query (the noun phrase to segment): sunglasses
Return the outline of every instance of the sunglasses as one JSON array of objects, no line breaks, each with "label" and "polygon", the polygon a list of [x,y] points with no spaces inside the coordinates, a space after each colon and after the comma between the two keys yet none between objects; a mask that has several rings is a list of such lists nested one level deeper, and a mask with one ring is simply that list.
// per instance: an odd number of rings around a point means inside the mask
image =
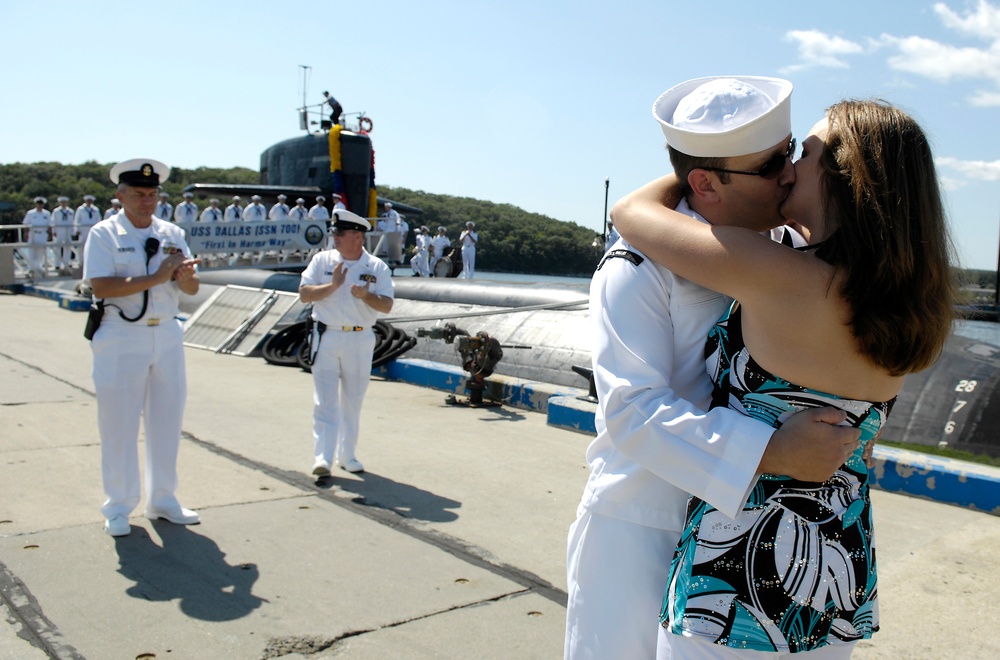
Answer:
[{"label": "sunglasses", "polygon": [[783,172],[786,161],[794,157],[796,146],[796,140],[794,137],[789,143],[787,150],[784,154],[778,153],[773,156],[758,169],[754,171],[743,171],[712,167],[705,167],[697,168],[706,170],[731,174],[737,174],[757,176],[767,179],[775,179]]}]

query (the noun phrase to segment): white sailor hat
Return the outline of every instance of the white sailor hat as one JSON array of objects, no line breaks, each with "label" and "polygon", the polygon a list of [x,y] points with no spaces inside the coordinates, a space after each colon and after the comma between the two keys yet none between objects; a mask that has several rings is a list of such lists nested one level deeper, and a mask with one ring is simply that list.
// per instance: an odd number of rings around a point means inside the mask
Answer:
[{"label": "white sailor hat", "polygon": [[167,199],[169,198],[169,194],[167,192],[163,191],[161,191],[159,195],[159,197],[163,199]]},{"label": "white sailor hat", "polygon": [[217,198],[212,198],[208,201],[213,204],[217,204],[219,203],[219,199]]},{"label": "white sailor hat", "polygon": [[41,196],[37,196],[33,200],[35,204],[41,203],[42,204],[47,204],[47,200],[46,198]]},{"label": "white sailor hat", "polygon": [[86,201],[94,201],[96,200],[95,196],[90,194],[83,195],[83,199],[86,203]]},{"label": "white sailor hat", "polygon": [[193,199],[194,195],[192,192],[185,192],[181,195],[186,199]]},{"label": "white sailor hat", "polygon": [[384,202],[384,207],[387,208],[392,208],[392,206],[393,206],[391,202]]},{"label": "white sailor hat", "polygon": [[121,201],[116,198],[112,198],[109,200],[112,205],[119,206],[121,205]]},{"label": "white sailor hat", "polygon": [[240,196],[233,196],[232,199],[233,202],[236,202],[241,201],[241,200]]},{"label": "white sailor hat", "polygon": [[168,179],[170,172],[170,168],[162,162],[146,158],[135,158],[117,164],[110,170],[110,180],[116,184],[124,184],[136,187],[157,187]]},{"label": "white sailor hat", "polygon": [[337,193],[333,193],[332,196],[333,198],[342,199],[342,197],[341,195]]},{"label": "white sailor hat", "polygon": [[442,231],[446,231],[446,227],[444,226],[440,226],[437,228],[439,232]]},{"label": "white sailor hat", "polygon": [[261,199],[262,198],[258,195],[253,195],[251,198],[252,201],[260,201]]},{"label": "white sailor hat", "polygon": [[423,225],[420,227],[420,231],[423,232],[429,232],[429,228],[425,225]]},{"label": "white sailor hat", "polygon": [[334,211],[333,216],[334,220],[333,227],[339,229],[347,229],[367,232],[370,228],[370,223],[365,219],[349,211],[340,209]]},{"label": "white sailor hat", "polygon": [[327,199],[323,196],[321,195],[316,197],[316,201],[319,203],[327,201],[325,200]]},{"label": "white sailor hat", "polygon": [[467,221],[466,223],[466,227],[470,227],[474,228],[475,226],[474,222],[471,221]]},{"label": "white sailor hat", "polygon": [[283,201],[287,199],[287,196],[283,194],[276,195],[278,200]]},{"label": "white sailor hat", "polygon": [[58,197],[57,198],[57,202],[68,202],[69,200],[70,199],[66,196],[60,196]]},{"label": "white sailor hat", "polygon": [[749,76],[717,76],[689,80],[664,92],[653,104],[653,114],[660,125],[669,146],[685,154],[698,157],[726,157],[746,155],[765,150],[784,140],[791,133],[790,110],[792,83],[784,79]]},{"label": "white sailor hat", "polygon": [[305,202],[304,198],[297,198],[296,200],[296,204],[304,204]]}]

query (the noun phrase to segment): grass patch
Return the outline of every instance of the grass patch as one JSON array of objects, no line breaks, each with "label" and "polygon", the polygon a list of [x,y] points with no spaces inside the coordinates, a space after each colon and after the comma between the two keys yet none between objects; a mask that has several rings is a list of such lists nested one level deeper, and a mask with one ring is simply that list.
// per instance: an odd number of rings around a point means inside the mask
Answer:
[{"label": "grass patch", "polygon": [[965,451],[961,451],[949,448],[941,448],[934,446],[897,442],[879,439],[877,444],[886,446],[944,457],[964,461],[988,465],[996,467],[1000,467],[1000,457],[996,458],[984,455],[980,455]]}]

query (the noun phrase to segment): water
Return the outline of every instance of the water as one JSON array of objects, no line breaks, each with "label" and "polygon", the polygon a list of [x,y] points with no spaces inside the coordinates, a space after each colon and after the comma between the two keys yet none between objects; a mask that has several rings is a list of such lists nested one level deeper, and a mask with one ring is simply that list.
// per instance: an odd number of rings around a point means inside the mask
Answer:
[{"label": "water", "polygon": [[1000,346],[1000,323],[986,321],[968,320],[962,320],[955,323],[954,334],[995,346]]}]

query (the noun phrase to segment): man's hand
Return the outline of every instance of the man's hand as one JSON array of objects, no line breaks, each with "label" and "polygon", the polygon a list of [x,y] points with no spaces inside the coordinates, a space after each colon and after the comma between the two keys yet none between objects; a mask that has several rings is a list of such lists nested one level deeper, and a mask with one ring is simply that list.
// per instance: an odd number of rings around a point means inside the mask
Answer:
[{"label": "man's hand", "polygon": [[196,265],[201,263],[201,259],[185,259],[176,269],[173,275],[173,279],[178,282],[184,282],[189,280],[196,275]]},{"label": "man's hand", "polygon": [[351,293],[353,297],[363,300],[367,298],[370,292],[369,285],[371,284],[366,282],[364,285],[351,285]]},{"label": "man's hand", "polygon": [[335,291],[343,285],[346,280],[347,270],[343,262],[339,262],[334,269],[331,282]]},{"label": "man's hand", "polygon": [[876,466],[876,462],[873,456],[873,451],[882,431],[881,427],[878,432],[865,446],[862,457],[868,469],[871,470]]},{"label": "man's hand", "polygon": [[162,283],[168,282],[173,278],[176,271],[187,260],[183,253],[177,252],[166,257],[160,264],[155,274],[157,282]]},{"label": "man's hand", "polygon": [[835,426],[847,420],[846,413],[833,407],[806,410],[793,415],[773,434],[760,462],[757,472],[785,475],[804,481],[823,482],[830,478],[858,447],[861,431],[856,428],[845,426]]}]

